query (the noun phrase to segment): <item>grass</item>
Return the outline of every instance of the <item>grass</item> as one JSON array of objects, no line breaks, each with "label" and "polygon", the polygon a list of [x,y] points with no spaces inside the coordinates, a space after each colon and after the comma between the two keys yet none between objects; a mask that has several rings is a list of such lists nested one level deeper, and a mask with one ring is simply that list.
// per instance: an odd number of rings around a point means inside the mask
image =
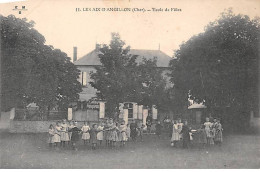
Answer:
[{"label": "grass", "polygon": [[158,139],[155,135],[145,135],[144,142],[139,141],[135,143],[130,141],[124,148],[117,147],[116,149],[111,149],[107,148],[103,145],[96,150],[91,150],[91,146],[84,146],[80,140],[79,145],[79,151],[74,151],[68,148],[56,150],[48,148],[47,139],[47,134],[12,134],[5,132],[0,132],[0,151],[1,155],[0,164],[0,168],[40,168],[78,168],[76,169],[85,168],[170,168],[194,168],[198,169],[209,168],[213,169],[238,168],[260,168],[260,135],[231,135],[225,137],[222,147],[215,146],[210,148],[200,149],[194,147],[190,149],[174,148],[170,146],[170,138],[164,135],[162,139]]}]

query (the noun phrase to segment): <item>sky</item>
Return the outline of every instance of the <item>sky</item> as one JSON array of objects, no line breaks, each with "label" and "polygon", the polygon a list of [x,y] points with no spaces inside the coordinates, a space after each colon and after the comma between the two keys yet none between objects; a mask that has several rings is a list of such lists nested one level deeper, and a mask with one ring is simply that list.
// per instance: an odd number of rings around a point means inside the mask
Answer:
[{"label": "sky", "polygon": [[[180,45],[194,35],[203,32],[205,27],[208,23],[217,19],[222,11],[231,7],[235,14],[243,14],[248,15],[251,19],[256,16],[260,16],[260,0],[127,0],[125,1],[119,0],[42,0],[27,0],[19,2],[0,3],[0,14],[7,16],[12,14],[20,18],[26,18],[35,22],[35,28],[45,37],[47,45],[52,45],[56,48],[60,49],[70,57],[72,57],[74,45],[78,47],[78,59],[94,49],[96,43],[104,44],[109,44],[111,37],[111,32],[118,32],[123,40],[134,49],[145,49],[160,50],[173,57],[174,51],[178,49]],[[117,11],[112,12],[107,10],[107,8],[130,8],[131,11]],[[26,9],[20,14],[14,9],[16,5],[19,9],[24,5]],[[105,11],[93,11],[93,8],[105,8]],[[134,8],[149,10],[152,11],[132,11]],[[171,11],[170,8],[182,9],[180,11]],[[163,9],[163,11],[153,11],[152,8]],[[76,8],[80,8],[81,11],[76,12]],[[82,11],[91,8],[92,11]],[[170,11],[165,11],[167,7]]]}]

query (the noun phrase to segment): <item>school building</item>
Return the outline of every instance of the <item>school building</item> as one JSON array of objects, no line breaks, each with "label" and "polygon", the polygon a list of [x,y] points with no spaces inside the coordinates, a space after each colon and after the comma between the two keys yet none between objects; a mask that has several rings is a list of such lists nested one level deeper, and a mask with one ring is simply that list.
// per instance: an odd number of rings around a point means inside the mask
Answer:
[{"label": "school building", "polygon": [[[83,87],[83,91],[78,95],[80,96],[78,102],[73,105],[73,112],[71,118],[78,121],[98,121],[106,117],[105,114],[105,106],[106,104],[104,100],[98,100],[96,96],[97,90],[90,85],[89,83],[91,80],[90,76],[91,72],[95,72],[95,67],[101,65],[98,55],[101,52],[99,51],[100,45],[96,43],[96,48],[87,54],[80,58],[77,57],[77,47],[74,47],[73,52],[73,62],[81,72],[80,73],[79,81]],[[121,102],[120,105],[120,113],[119,117],[127,122],[129,120],[137,119],[141,120],[145,123],[146,116],[149,114],[152,114],[153,118],[157,119],[158,112],[155,106],[149,107],[145,107],[134,102]],[[172,86],[167,75],[170,71],[168,66],[169,62],[172,58],[159,50],[151,50],[135,49],[131,49],[129,52],[130,55],[137,55],[136,63],[140,63],[143,58],[150,59],[157,57],[157,66],[158,70],[162,70],[162,75],[166,78],[167,82],[167,87]]]}]

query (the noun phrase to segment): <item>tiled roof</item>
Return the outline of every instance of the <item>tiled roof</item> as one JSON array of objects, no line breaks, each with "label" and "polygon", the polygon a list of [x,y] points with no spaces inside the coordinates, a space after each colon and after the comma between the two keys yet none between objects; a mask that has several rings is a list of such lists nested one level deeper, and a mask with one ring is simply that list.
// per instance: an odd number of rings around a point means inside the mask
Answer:
[{"label": "tiled roof", "polygon": [[[143,58],[149,59],[153,59],[155,57],[157,57],[157,66],[160,67],[168,67],[169,62],[172,58],[161,51],[159,50],[149,50],[135,49],[131,49],[128,54],[134,55],[138,55],[137,60],[136,59],[137,63],[143,62],[142,61]],[[74,62],[75,65],[89,65],[93,66],[97,65],[101,65],[98,55],[99,52],[95,50],[92,51],[81,58]]]}]

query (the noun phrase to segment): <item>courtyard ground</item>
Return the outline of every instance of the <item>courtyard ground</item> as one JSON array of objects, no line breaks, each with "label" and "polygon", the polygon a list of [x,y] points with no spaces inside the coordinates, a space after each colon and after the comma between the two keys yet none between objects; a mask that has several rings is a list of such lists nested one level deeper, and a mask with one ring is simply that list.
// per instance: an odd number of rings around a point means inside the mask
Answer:
[{"label": "courtyard ground", "polygon": [[202,150],[195,147],[190,149],[174,148],[170,146],[169,138],[166,134],[160,140],[154,135],[145,135],[144,141],[132,142],[128,142],[124,148],[108,149],[104,145],[95,150],[91,150],[91,146],[84,146],[81,141],[77,152],[68,148],[56,150],[49,148],[46,142],[47,138],[47,134],[12,134],[2,131],[0,134],[0,168],[110,168],[182,168],[223,168],[221,169],[230,168],[260,168],[260,135],[233,135],[225,136],[223,145],[220,147],[215,146],[210,148],[202,149]]}]

